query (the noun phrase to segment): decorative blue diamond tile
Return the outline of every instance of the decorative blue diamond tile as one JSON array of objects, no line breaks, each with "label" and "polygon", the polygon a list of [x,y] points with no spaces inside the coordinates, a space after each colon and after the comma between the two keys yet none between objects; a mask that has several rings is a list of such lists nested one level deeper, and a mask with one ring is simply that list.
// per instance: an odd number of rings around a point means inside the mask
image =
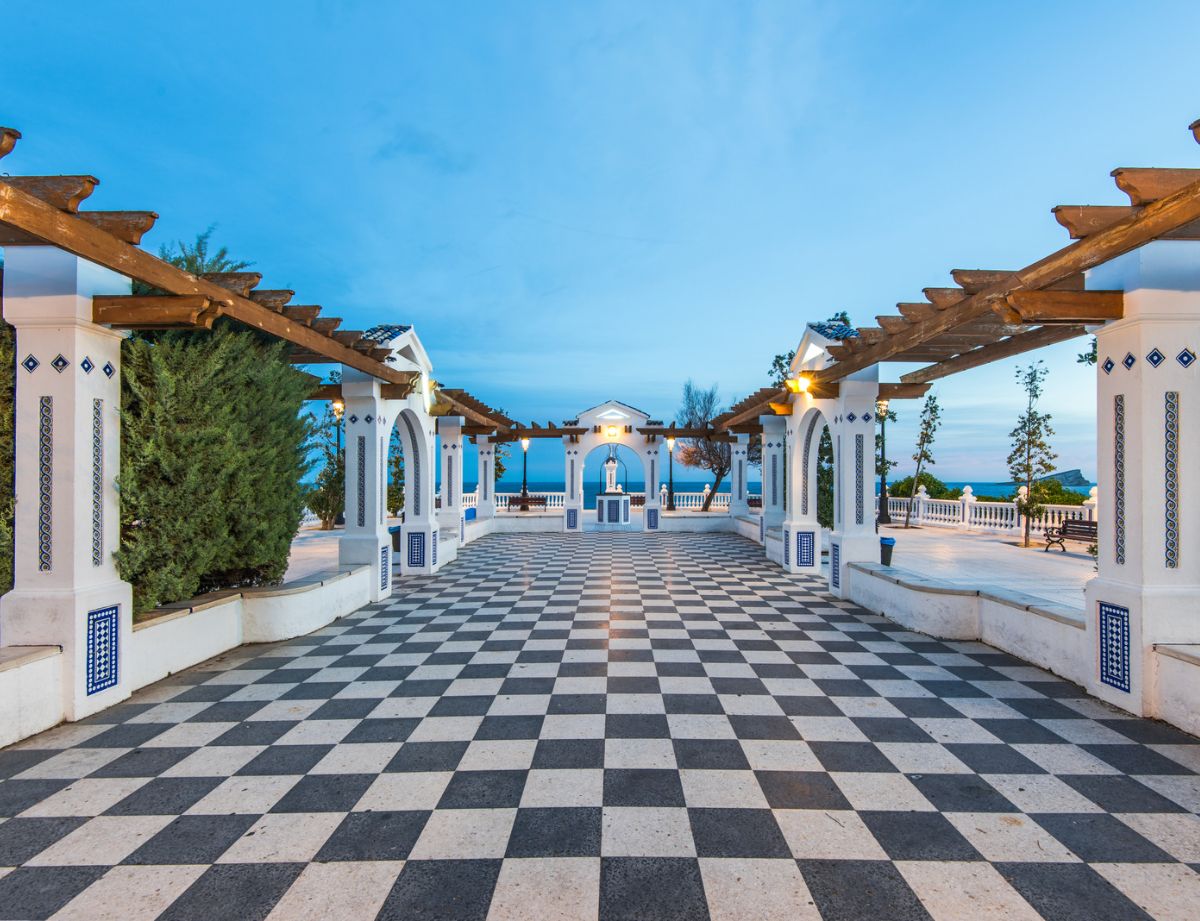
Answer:
[{"label": "decorative blue diamond tile", "polygon": [[1131,369],[1137,361],[1136,357],[1132,353],[1128,353],[1122,361],[1122,363],[1127,369]]},{"label": "decorative blue diamond tile", "polygon": [[349,418],[348,416],[348,421],[353,424],[358,422],[358,418],[356,415],[352,414]]},{"label": "decorative blue diamond tile", "polygon": [[85,357],[80,365],[85,374],[90,374],[95,367],[94,363],[91,361],[90,357],[86,356]]},{"label": "decorative blue diamond tile", "polygon": [[872,417],[870,413],[865,413],[861,416],[864,422],[870,422]]},{"label": "decorative blue diamond tile", "polygon": [[1115,367],[1115,363],[1109,356],[1102,365],[1103,370],[1106,374],[1110,374]]},{"label": "decorative blue diamond tile", "polygon": [[111,379],[116,372],[115,368],[111,362],[106,362],[102,369],[102,370],[106,377]]},{"label": "decorative blue diamond tile", "polygon": [[30,353],[21,363],[24,368],[30,373],[34,372],[40,365],[40,362]]},{"label": "decorative blue diamond tile", "polygon": [[852,423],[856,421],[857,417],[854,413],[849,413],[846,417],[848,421]]},{"label": "decorative blue diamond tile", "polygon": [[364,417],[364,421],[369,424],[373,422],[373,417],[370,413]]},{"label": "decorative blue diamond tile", "polygon": [[1165,356],[1156,347],[1147,354],[1146,359],[1151,365],[1152,367],[1157,368],[1162,362],[1166,360]]},{"label": "decorative blue diamond tile", "polygon": [[1185,368],[1190,367],[1196,360],[1196,354],[1189,349],[1184,348],[1176,357],[1176,360]]},{"label": "decorative blue diamond tile", "polygon": [[60,373],[66,369],[69,365],[69,361],[61,354],[58,354],[51,362],[52,367]]}]

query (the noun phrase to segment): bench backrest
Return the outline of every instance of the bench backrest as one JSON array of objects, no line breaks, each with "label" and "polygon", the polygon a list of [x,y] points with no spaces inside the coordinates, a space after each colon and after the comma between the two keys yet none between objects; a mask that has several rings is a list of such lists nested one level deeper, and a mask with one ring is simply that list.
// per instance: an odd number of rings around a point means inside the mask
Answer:
[{"label": "bench backrest", "polygon": [[1067,535],[1079,535],[1094,536],[1097,532],[1097,523],[1093,521],[1078,519],[1069,519],[1064,521],[1060,527],[1060,533]]}]

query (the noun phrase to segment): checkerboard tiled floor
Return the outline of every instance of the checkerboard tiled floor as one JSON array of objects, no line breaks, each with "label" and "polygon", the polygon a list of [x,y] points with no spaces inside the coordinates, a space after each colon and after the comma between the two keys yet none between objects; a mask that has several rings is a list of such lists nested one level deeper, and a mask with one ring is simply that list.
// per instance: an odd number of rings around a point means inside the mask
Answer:
[{"label": "checkerboard tiled floor", "polygon": [[763,561],[759,547],[728,535],[497,535],[472,545],[437,577],[404,582],[394,598],[310,636],[268,647],[246,647],[145,690],[124,705],[0,751],[0,918],[116,919],[631,919],[1194,918],[1200,896],[1200,743],[1163,725],[1126,717],[1082,696],[1079,689],[980,644],[939,642],[907,632]]}]

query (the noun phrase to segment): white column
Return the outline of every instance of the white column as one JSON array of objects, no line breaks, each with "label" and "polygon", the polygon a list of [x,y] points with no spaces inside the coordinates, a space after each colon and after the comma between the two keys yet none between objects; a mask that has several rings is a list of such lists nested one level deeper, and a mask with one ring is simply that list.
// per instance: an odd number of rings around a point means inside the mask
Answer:
[{"label": "white column", "polygon": [[661,442],[655,441],[647,444],[642,456],[645,487],[645,502],[643,510],[643,531],[657,531],[660,525],[662,511],[657,483],[661,476],[662,468]]},{"label": "white column", "polygon": [[785,445],[786,425],[789,417],[771,414],[758,417],[762,428],[762,511],[764,532],[782,526],[785,516],[787,479]]},{"label": "white column", "polygon": [[837,399],[829,401],[833,419],[830,428],[834,451],[834,527],[830,537],[830,564],[829,587],[832,594],[845,598],[846,590],[845,566],[851,562],[877,562],[879,558],[879,541],[876,531],[871,498],[874,464],[875,405],[878,398],[878,365],[873,365],[841,381]]},{"label": "white column", "polygon": [[477,456],[477,486],[476,519],[481,520],[494,518],[496,509],[494,488],[495,484],[495,446],[488,436],[476,436],[475,441],[478,449]]},{"label": "white column", "polygon": [[437,516],[441,535],[456,535],[460,546],[464,539],[465,523],[463,515],[462,493],[463,479],[463,443],[462,428],[466,420],[460,416],[445,416],[437,419],[437,429],[440,441],[442,487],[441,492],[441,505]]},{"label": "white column", "polygon": [[729,513],[733,518],[749,515],[747,478],[749,470],[748,453],[750,435],[744,433],[735,435],[735,440],[731,445],[731,491]]},{"label": "white column", "polygon": [[787,490],[786,515],[783,527],[784,550],[783,567],[790,572],[818,575],[821,568],[822,531],[817,516],[817,458],[823,419],[819,412],[807,411],[807,400],[803,397],[794,405],[792,417],[788,417],[786,448]]},{"label": "white column", "polygon": [[15,473],[14,588],[0,599],[0,644],[5,646],[54,645],[62,647],[62,700],[65,719],[77,720],[129,696],[127,657],[132,626],[132,588],[119,577],[113,558],[119,544],[119,503],[115,483],[120,471],[120,334],[92,322],[92,294],[129,294],[130,282],[125,278],[54,247],[7,247],[4,275],[3,317],[16,328]]},{"label": "white column", "polygon": [[435,507],[434,444],[434,422],[431,417],[410,407],[401,411],[395,424],[403,445],[405,468],[405,519],[401,528],[400,557],[401,571],[405,574],[432,574],[454,556],[455,544],[443,549],[440,545],[440,531]]},{"label": "white column", "polygon": [[1124,319],[1104,325],[1097,333],[1097,365],[1098,575],[1086,586],[1088,649],[1094,659],[1088,691],[1136,714],[1157,715],[1156,702],[1165,690],[1156,687],[1154,644],[1200,644],[1200,428],[1196,423],[1200,396],[1200,243],[1160,240],[1088,273],[1088,289],[1124,290]]},{"label": "white column", "polygon": [[564,531],[570,533],[580,533],[583,529],[583,474],[584,454],[579,444],[566,435],[563,439],[564,449],[564,482],[565,486],[564,507]]},{"label": "white column", "polygon": [[[392,543],[387,527],[387,456],[390,428],[380,390],[380,381],[352,368],[343,365],[342,392],[344,404],[345,440],[345,529],[339,541],[339,563],[344,566],[371,566],[372,600],[377,601],[392,594]],[[406,478],[409,474],[408,458],[406,454]]]}]

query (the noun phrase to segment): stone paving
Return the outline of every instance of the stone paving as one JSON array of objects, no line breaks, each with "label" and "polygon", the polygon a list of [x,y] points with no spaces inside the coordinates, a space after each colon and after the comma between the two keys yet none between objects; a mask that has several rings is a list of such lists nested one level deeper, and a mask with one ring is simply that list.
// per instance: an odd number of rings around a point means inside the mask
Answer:
[{"label": "stone paving", "polygon": [[1200,743],[1176,730],[1114,711],[1053,676],[980,644],[935,642],[825,595],[816,581],[787,575],[762,559],[761,548],[732,535],[496,535],[472,544],[438,576],[399,583],[396,596],[309,636],[272,646],[244,647],[146,689],[121,706],[0,751],[0,918],[44,919],[642,919],[1062,919],[1191,918],[1200,899]]}]

